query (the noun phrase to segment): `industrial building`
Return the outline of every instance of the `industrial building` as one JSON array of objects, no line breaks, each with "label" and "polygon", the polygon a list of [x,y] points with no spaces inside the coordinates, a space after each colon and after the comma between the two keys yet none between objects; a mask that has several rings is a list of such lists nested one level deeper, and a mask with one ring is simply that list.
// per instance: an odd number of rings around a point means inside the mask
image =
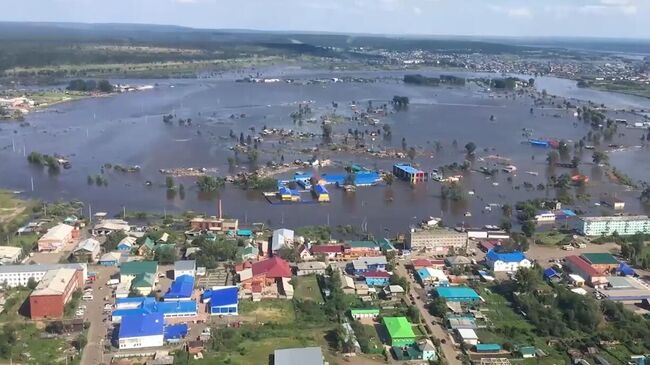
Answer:
[{"label": "industrial building", "polygon": [[405,163],[398,163],[393,166],[393,174],[398,178],[405,181],[412,183],[422,182],[428,180],[428,174],[425,172],[412,166],[411,164]]},{"label": "industrial building", "polygon": [[30,316],[32,319],[57,318],[62,318],[64,314],[65,303],[68,303],[75,291],[83,286],[83,280],[81,271],[70,268],[58,268],[60,269],[51,270],[46,273],[38,284],[34,291],[30,295],[29,299],[30,307]]},{"label": "industrial building", "polygon": [[73,242],[73,232],[75,229],[74,227],[66,224],[58,224],[47,231],[38,241],[38,252],[49,251],[55,251],[60,249],[66,245]]},{"label": "industrial building", "polygon": [[199,217],[193,218],[190,222],[191,229],[200,231],[203,230],[221,232],[237,231],[238,227],[238,220],[234,219],[218,218],[213,216],[208,218]]},{"label": "industrial building", "polygon": [[458,232],[454,230],[446,229],[414,229],[406,235],[406,245],[411,251],[418,252],[428,252],[434,254],[434,255],[445,256],[451,248],[456,249],[465,249],[468,242],[468,237],[467,232]]},{"label": "industrial building", "polygon": [[41,281],[41,280],[48,271],[63,268],[71,268],[80,272],[83,281],[87,280],[87,264],[53,264],[31,265],[0,265],[0,285],[9,288],[20,286],[27,286],[30,278],[32,278],[37,282]]},{"label": "industrial building", "polygon": [[120,219],[101,219],[93,228],[91,233],[95,236],[107,236],[115,232],[129,232],[131,228],[128,222]]},{"label": "industrial building", "polygon": [[590,285],[594,286],[603,285],[607,283],[605,275],[593,267],[584,259],[582,257],[573,255],[565,258],[565,266],[569,268],[569,270],[585,279]]},{"label": "industrial building", "polygon": [[119,350],[133,349],[164,346],[164,321],[162,313],[150,313],[148,314],[142,314],[132,315],[124,317],[120,325],[118,337]]},{"label": "industrial building", "polygon": [[647,234],[650,233],[650,217],[642,215],[635,216],[611,216],[589,217],[582,217],[578,219],[576,226],[577,233],[587,236],[608,236],[616,233],[621,236],[632,235],[639,233]]},{"label": "industrial building", "polygon": [[581,258],[587,262],[595,269],[601,273],[614,273],[619,268],[620,264],[618,260],[612,255],[608,253],[585,253],[581,255]]},{"label": "industrial building", "polygon": [[435,291],[439,297],[444,299],[449,302],[460,302],[464,303],[475,302],[482,300],[478,293],[471,288],[467,287],[439,287],[435,289]]},{"label": "industrial building", "polygon": [[235,286],[226,286],[224,287],[217,287],[205,291],[202,296],[203,302],[207,304],[209,311],[211,315],[238,315],[238,288]]}]

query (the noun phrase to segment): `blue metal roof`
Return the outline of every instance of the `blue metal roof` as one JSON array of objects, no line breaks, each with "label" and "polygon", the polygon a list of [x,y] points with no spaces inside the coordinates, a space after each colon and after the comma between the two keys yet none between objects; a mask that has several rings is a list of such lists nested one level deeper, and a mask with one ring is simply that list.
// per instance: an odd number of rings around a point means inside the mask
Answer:
[{"label": "blue metal roof", "polygon": [[468,287],[439,287],[435,289],[439,296],[447,300],[465,300],[463,299],[477,300],[481,297],[472,289]]},{"label": "blue metal roof", "polygon": [[164,320],[162,313],[150,313],[148,314],[143,314],[124,316],[121,321],[119,332],[119,338],[125,338],[160,335],[163,334]]},{"label": "blue metal roof", "polygon": [[172,339],[178,339],[186,337],[188,333],[189,329],[187,324],[178,324],[176,325],[169,325],[164,327],[164,338],[165,340]]},{"label": "blue metal roof", "polygon": [[393,166],[409,174],[415,174],[421,172],[423,172],[422,171],[410,165],[411,164],[398,163]]},{"label": "blue metal roof", "polygon": [[194,277],[187,275],[181,275],[173,281],[169,290],[164,296],[164,298],[187,298],[191,297],[194,285]]},{"label": "blue metal roof", "polygon": [[238,229],[236,232],[237,236],[241,236],[248,237],[252,236],[253,233],[252,230],[248,229]]},{"label": "blue metal roof", "polygon": [[181,300],[159,302],[151,297],[138,297],[136,298],[124,298],[115,300],[117,305],[124,304],[136,304],[136,307],[123,309],[117,309],[112,312],[112,317],[121,317],[139,314],[152,314],[157,313],[165,315],[170,315],[184,313],[197,313],[197,303],[194,301],[179,301]]},{"label": "blue metal roof", "polygon": [[522,252],[516,251],[508,253],[501,253],[494,251],[494,248],[487,252],[486,258],[491,261],[516,262],[520,262],[526,258]]},{"label": "blue metal roof", "polygon": [[318,194],[328,194],[328,192],[326,188],[323,186],[318,184],[313,187],[315,192]]},{"label": "blue metal roof", "polygon": [[417,269],[417,273],[419,277],[423,280],[430,278],[431,275],[430,275],[428,270],[426,268],[422,268],[418,270]]},{"label": "blue metal roof", "polygon": [[234,286],[230,287],[217,288],[210,290],[206,290],[203,295],[203,300],[209,299],[210,305],[211,307],[226,306],[234,305],[238,303],[238,288]]},{"label": "blue metal roof", "polygon": [[501,345],[497,344],[477,344],[475,347],[478,352],[498,352],[502,349]]},{"label": "blue metal roof", "polygon": [[558,277],[561,275],[553,268],[548,268],[544,270],[543,274],[544,278],[549,279],[554,277]]},{"label": "blue metal roof", "polygon": [[624,263],[620,263],[618,269],[619,272],[625,276],[633,276],[636,274],[633,268],[628,265]]}]

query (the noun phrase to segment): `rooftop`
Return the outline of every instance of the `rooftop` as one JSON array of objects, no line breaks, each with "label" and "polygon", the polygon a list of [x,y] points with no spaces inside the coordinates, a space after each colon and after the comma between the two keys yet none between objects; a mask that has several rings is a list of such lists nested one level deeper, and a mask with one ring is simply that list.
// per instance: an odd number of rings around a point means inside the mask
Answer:
[{"label": "rooftop", "polygon": [[170,298],[188,298],[192,296],[194,285],[194,277],[187,275],[182,275],[174,279],[168,291],[164,296],[165,299]]},{"label": "rooftop", "polygon": [[0,265],[0,273],[21,273],[40,272],[44,272],[61,268],[71,268],[77,270],[86,270],[86,264],[48,264],[26,265]]},{"label": "rooftop", "polygon": [[404,317],[383,317],[383,322],[391,338],[415,338],[416,336],[413,331],[411,323]]},{"label": "rooftop", "polygon": [[525,255],[521,252],[517,251],[506,253],[502,253],[498,252],[493,249],[490,249],[487,254],[486,257],[488,260],[493,262],[500,261],[510,263],[514,262],[518,263],[526,259]]},{"label": "rooftop", "polygon": [[204,300],[208,299],[211,307],[219,306],[223,306],[236,305],[238,302],[238,288],[235,286],[228,286],[226,287],[222,287],[214,288],[210,290],[206,290],[203,295]]},{"label": "rooftop", "polygon": [[467,287],[439,287],[435,289],[439,296],[447,300],[452,299],[463,299],[467,298],[472,299],[480,299],[478,293],[471,288]]},{"label": "rooftop", "polygon": [[323,365],[324,363],[321,347],[304,347],[306,348],[301,348],[279,349],[274,351],[274,365]]},{"label": "rooftop", "polygon": [[292,273],[291,269],[286,261],[276,256],[269,259],[253,263],[252,268],[252,276],[264,275],[263,274],[270,278],[292,277]]},{"label": "rooftop", "polygon": [[570,264],[576,269],[589,276],[598,276],[601,274],[597,270],[592,267],[586,260],[579,256],[572,255],[565,258],[565,261]]},{"label": "rooftop", "polygon": [[63,240],[73,231],[74,227],[69,225],[63,224],[58,224],[47,231],[40,239],[43,240]]},{"label": "rooftop", "polygon": [[74,250],[75,253],[81,251],[95,252],[99,250],[100,246],[100,242],[92,238],[88,238],[88,239],[82,241],[78,243],[78,244]]},{"label": "rooftop", "polygon": [[603,264],[610,265],[618,265],[619,263],[617,259],[612,255],[608,253],[585,253],[581,255],[584,260],[593,265]]},{"label": "rooftop", "polygon": [[579,218],[586,222],[605,222],[610,221],[608,222],[615,221],[646,221],[650,220],[649,216],[643,215],[632,215],[628,216],[606,216],[584,217]]},{"label": "rooftop", "polygon": [[377,249],[378,245],[373,241],[346,241],[345,244],[347,247],[354,248],[362,248]]},{"label": "rooftop", "polygon": [[394,165],[394,167],[395,167],[402,170],[407,173],[414,174],[415,174],[423,171],[421,170],[416,168],[409,164],[403,163],[399,163]]},{"label": "rooftop", "polygon": [[174,270],[185,271],[191,270],[195,270],[196,268],[196,261],[194,260],[179,260],[174,263]]},{"label": "rooftop", "polygon": [[119,330],[119,338],[126,338],[161,335],[163,334],[164,326],[164,321],[162,313],[150,313],[146,314],[137,314],[125,316],[122,318]]},{"label": "rooftop", "polygon": [[135,275],[145,273],[151,273],[155,274],[157,271],[157,267],[158,263],[155,261],[129,261],[131,262],[126,262],[121,265],[120,270],[120,275]]},{"label": "rooftop", "polygon": [[34,291],[31,294],[31,296],[58,295],[63,295],[70,281],[74,279],[74,276],[77,270],[68,268],[58,268],[60,269],[51,270],[46,273],[38,284]]}]

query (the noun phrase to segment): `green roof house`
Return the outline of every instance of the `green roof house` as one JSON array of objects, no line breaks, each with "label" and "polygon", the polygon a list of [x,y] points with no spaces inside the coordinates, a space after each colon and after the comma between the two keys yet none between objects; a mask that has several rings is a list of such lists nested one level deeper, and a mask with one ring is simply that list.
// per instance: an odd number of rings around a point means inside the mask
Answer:
[{"label": "green roof house", "polygon": [[151,239],[148,237],[146,237],[144,242],[138,249],[138,254],[142,256],[143,255],[145,255],[149,253],[153,253],[155,248],[155,242]]},{"label": "green roof house", "polygon": [[246,246],[239,249],[239,257],[240,255],[242,261],[244,261],[252,259],[256,259],[259,255],[259,249],[255,246],[250,244]]},{"label": "green roof house", "polygon": [[149,273],[155,276],[157,272],[158,264],[156,261],[133,261],[129,262],[121,263],[120,272],[120,281],[129,280],[133,280],[137,275],[142,274]]},{"label": "green roof house", "polygon": [[381,311],[377,308],[362,308],[358,309],[350,309],[350,314],[352,318],[358,320],[358,319],[367,318],[375,318],[379,316],[380,312]]},{"label": "green roof house", "polygon": [[142,295],[148,295],[152,292],[155,282],[156,277],[154,273],[140,273],[142,274],[137,274],[131,283],[131,287]]},{"label": "green roof house", "polygon": [[524,358],[532,358],[536,356],[536,348],[533,346],[522,346],[518,348],[517,352]]},{"label": "green roof house", "polygon": [[412,345],[416,342],[416,336],[413,331],[411,323],[404,317],[383,317],[383,323],[387,330],[389,337],[391,346],[400,346],[400,347]]},{"label": "green roof house", "polygon": [[608,253],[585,253],[580,256],[592,265],[618,265],[619,263],[616,258],[612,255]]}]

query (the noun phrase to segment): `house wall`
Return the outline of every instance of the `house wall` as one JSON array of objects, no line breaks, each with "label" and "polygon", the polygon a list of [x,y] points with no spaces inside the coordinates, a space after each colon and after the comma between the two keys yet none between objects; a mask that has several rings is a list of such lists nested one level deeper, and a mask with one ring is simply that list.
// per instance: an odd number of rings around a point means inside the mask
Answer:
[{"label": "house wall", "polygon": [[132,349],[152,347],[159,347],[164,345],[164,341],[163,334],[159,334],[161,335],[146,336],[123,338],[119,338],[119,349]]},{"label": "house wall", "polygon": [[32,319],[53,318],[62,318],[64,314],[64,308],[65,304],[63,295],[41,295],[37,296],[30,296],[30,316]]},{"label": "house wall", "polygon": [[384,286],[388,284],[389,282],[389,278],[366,278],[366,283],[370,286]]}]

